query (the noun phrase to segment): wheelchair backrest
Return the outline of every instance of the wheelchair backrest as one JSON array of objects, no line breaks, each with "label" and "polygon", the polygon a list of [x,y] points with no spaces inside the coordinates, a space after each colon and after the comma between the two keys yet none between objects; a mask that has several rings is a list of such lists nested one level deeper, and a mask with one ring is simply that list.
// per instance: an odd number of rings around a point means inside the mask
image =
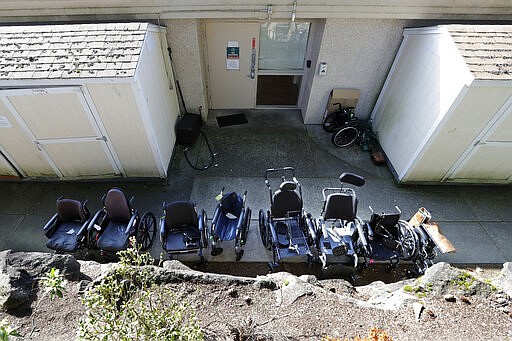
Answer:
[{"label": "wheelchair backrest", "polygon": [[243,205],[243,200],[240,196],[235,193],[237,192],[231,192],[231,193],[224,195],[222,199],[221,198],[220,207],[221,211],[224,215],[231,214],[237,217],[239,217],[242,211]]},{"label": "wheelchair backrest", "polygon": [[382,213],[382,214],[373,213],[370,218],[369,225],[376,228],[377,224],[380,225],[385,228],[391,228],[397,225],[401,217],[401,213],[394,213],[386,214]]},{"label": "wheelchair backrest", "polygon": [[70,221],[76,221],[85,222],[88,218],[88,212],[85,211],[82,203],[79,201],[71,199],[57,199],[57,213],[60,219],[65,222]]},{"label": "wheelchair backrest", "polygon": [[301,211],[303,206],[302,198],[296,189],[296,184],[290,181],[286,181],[281,184],[280,189],[276,191],[273,195],[272,200],[271,211],[273,218],[283,218],[288,216],[288,213],[293,212],[297,213]]},{"label": "wheelchair backrest", "polygon": [[356,196],[349,193],[340,192],[336,193],[332,193],[327,196],[324,206],[323,215],[323,220],[334,219],[339,219],[343,220],[354,221],[356,217],[357,213],[357,206],[358,202]]},{"label": "wheelchair backrest", "polygon": [[198,228],[198,218],[194,203],[187,201],[177,201],[170,203],[166,204],[164,208],[165,212],[165,217],[167,228],[170,229],[184,225],[190,226]]},{"label": "wheelchair backrest", "polygon": [[129,222],[132,214],[128,199],[123,191],[117,188],[111,188],[107,193],[104,200],[104,205],[106,212],[108,218],[113,221],[127,223]]}]

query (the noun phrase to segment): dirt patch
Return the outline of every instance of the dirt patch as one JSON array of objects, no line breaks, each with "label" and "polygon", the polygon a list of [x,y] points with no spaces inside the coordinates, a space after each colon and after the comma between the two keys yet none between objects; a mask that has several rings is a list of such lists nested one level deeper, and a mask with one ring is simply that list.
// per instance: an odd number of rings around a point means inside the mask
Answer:
[{"label": "dirt patch", "polygon": [[[189,282],[166,284],[180,297],[189,301],[197,311],[197,317],[207,340],[320,340],[324,336],[347,338],[366,335],[372,327],[382,328],[396,340],[507,340],[512,338],[512,317],[503,310],[492,297],[488,299],[471,296],[468,303],[461,302],[459,293],[455,287],[453,292],[457,302],[447,302],[443,297],[427,296],[421,299],[425,308],[418,321],[410,303],[395,311],[385,311],[373,308],[364,308],[354,303],[354,299],[364,299],[347,281],[336,279],[320,280],[323,290],[315,290],[313,294],[300,297],[293,303],[287,306],[278,303],[277,294],[280,289],[272,290],[251,285],[194,284]],[[1,312],[0,319],[4,318],[19,329],[23,336],[19,340],[75,340],[79,317],[84,313],[80,299],[78,282],[67,282],[64,298],[51,301],[42,295],[32,304],[32,313],[38,304],[34,320],[35,330],[32,325],[32,316],[16,317]],[[497,271],[491,269],[474,272],[480,274],[482,278],[491,278]]]}]

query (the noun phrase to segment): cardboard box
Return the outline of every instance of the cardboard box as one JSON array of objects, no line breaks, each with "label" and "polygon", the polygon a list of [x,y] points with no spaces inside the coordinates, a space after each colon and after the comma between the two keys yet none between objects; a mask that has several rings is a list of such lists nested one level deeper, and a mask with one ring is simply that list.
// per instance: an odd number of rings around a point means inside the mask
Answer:
[{"label": "cardboard box", "polygon": [[327,113],[331,113],[338,110],[339,106],[334,103],[341,103],[341,107],[348,107],[355,108],[357,104],[358,100],[360,96],[360,90],[356,89],[333,89],[330,94],[329,97],[326,109]]}]

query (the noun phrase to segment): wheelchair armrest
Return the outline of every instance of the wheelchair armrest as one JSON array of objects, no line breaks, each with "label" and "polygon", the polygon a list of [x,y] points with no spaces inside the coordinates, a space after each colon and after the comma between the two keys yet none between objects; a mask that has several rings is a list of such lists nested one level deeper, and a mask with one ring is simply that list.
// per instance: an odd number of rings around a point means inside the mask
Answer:
[{"label": "wheelchair armrest", "polygon": [[217,206],[216,208],[213,216],[211,225],[210,230],[213,234],[214,229],[215,231],[215,226],[217,225],[217,221],[219,218],[220,213],[221,215],[220,208]]},{"label": "wheelchair armrest", "polygon": [[43,228],[43,232],[44,231],[46,236],[49,237],[50,237],[52,230],[55,226],[57,222],[58,218],[58,213],[55,213],[48,222],[47,222]]},{"label": "wheelchair armrest", "polygon": [[79,231],[78,231],[77,235],[77,239],[79,239],[85,235],[88,226],[90,221],[88,220],[86,220],[83,224]]},{"label": "wheelchair armrest", "polygon": [[272,241],[273,244],[277,244],[278,242],[277,234],[274,227],[272,223],[269,223],[269,228],[271,233]]},{"label": "wheelchair armrest", "polygon": [[162,245],[164,245],[164,242],[166,238],[165,223],[165,217],[161,217],[160,220],[160,240]]},{"label": "wheelchair armrest", "polygon": [[366,221],[365,225],[368,232],[367,231],[368,235],[368,238],[371,242],[374,238],[374,233],[373,229],[369,223],[367,222]]},{"label": "wheelchair armrest", "polygon": [[138,211],[135,210],[132,215],[130,220],[125,231],[125,234],[128,235],[129,235],[130,231],[134,224],[136,219],[138,218]]},{"label": "wheelchair armrest", "polygon": [[313,219],[311,215],[309,214],[308,213],[306,220],[310,235],[312,238],[312,239],[316,241],[317,239],[315,224]]},{"label": "wheelchair armrest", "polygon": [[205,227],[204,225],[203,216],[205,212],[203,211],[202,213],[198,215],[198,228],[201,233],[203,231]]},{"label": "wheelchair armrest", "polygon": [[237,229],[238,232],[241,229],[246,211],[243,207],[242,210],[239,216],[236,229]]},{"label": "wheelchair armrest", "polygon": [[87,231],[90,231],[96,223],[100,215],[105,212],[103,208],[99,210],[98,210],[93,217],[89,222],[87,227]]}]

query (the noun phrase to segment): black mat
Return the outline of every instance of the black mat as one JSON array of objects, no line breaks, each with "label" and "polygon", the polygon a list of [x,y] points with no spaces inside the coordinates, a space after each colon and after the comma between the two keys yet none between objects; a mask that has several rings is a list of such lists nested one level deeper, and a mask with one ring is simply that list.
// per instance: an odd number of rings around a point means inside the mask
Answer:
[{"label": "black mat", "polygon": [[229,126],[236,125],[244,124],[248,123],[248,121],[245,115],[246,114],[241,113],[239,114],[235,114],[223,116],[216,117],[219,127]]}]

